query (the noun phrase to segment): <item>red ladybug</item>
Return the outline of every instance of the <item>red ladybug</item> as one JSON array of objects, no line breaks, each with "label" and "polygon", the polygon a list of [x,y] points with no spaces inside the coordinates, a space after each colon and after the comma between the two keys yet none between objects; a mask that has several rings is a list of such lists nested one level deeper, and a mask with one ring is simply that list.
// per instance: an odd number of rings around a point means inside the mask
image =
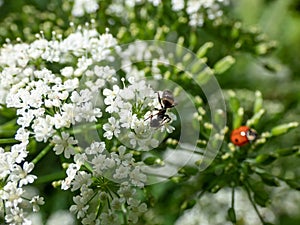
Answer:
[{"label": "red ladybug", "polygon": [[231,134],[230,138],[232,143],[238,146],[242,146],[246,144],[255,140],[258,136],[257,132],[253,129],[247,126],[241,126],[241,127],[234,129]]}]

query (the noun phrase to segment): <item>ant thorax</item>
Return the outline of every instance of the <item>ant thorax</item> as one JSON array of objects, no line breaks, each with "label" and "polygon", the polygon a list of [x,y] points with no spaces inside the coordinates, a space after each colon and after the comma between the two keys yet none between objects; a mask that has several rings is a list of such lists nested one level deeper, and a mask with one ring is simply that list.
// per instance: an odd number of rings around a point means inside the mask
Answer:
[{"label": "ant thorax", "polygon": [[151,115],[144,120],[146,120],[150,119],[150,127],[157,128],[158,128],[170,122],[171,121],[171,117],[167,114],[167,110],[174,107],[175,105],[175,103],[173,95],[171,91],[167,90],[164,90],[162,94],[162,98],[159,92],[157,92],[157,97],[160,108],[155,108],[153,109],[157,111],[154,115],[152,111],[151,114]]}]

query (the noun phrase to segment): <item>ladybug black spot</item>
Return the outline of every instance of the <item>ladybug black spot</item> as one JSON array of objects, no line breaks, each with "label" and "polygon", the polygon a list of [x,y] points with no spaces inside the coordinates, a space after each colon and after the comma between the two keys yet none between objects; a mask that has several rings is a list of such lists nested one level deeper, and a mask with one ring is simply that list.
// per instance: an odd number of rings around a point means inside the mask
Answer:
[{"label": "ladybug black spot", "polygon": [[240,141],[237,139],[235,139],[235,142],[238,143]]}]

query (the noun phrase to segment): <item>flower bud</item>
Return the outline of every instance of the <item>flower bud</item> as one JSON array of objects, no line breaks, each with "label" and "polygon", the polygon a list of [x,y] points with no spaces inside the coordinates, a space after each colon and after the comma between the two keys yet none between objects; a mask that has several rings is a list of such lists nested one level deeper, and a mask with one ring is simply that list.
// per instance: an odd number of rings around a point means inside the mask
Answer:
[{"label": "flower bud", "polygon": [[228,70],[235,62],[235,59],[231,56],[227,56],[223,58],[217,62],[214,66],[214,70],[216,74],[221,74]]},{"label": "flower bud", "polygon": [[292,122],[290,123],[279,125],[275,127],[271,130],[271,135],[274,136],[278,136],[286,133],[291,129],[298,127],[299,123],[297,122]]}]

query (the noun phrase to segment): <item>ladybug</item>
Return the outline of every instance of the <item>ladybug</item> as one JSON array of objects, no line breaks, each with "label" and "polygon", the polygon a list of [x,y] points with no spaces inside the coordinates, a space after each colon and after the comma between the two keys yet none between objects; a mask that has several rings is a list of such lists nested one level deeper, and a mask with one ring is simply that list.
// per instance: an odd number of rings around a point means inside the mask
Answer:
[{"label": "ladybug", "polygon": [[234,129],[231,134],[230,138],[232,143],[238,146],[242,146],[257,139],[258,135],[256,131],[247,126],[241,126],[241,127]]}]

